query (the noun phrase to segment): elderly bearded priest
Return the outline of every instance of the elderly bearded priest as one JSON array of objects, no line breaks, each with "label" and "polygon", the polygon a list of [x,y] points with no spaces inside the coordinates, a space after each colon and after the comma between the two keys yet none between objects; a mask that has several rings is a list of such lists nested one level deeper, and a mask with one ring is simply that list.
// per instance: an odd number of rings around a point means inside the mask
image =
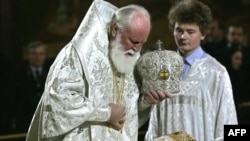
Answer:
[{"label": "elderly bearded priest", "polygon": [[[140,54],[141,47],[146,41],[151,30],[150,16],[146,9],[137,5],[129,5],[118,9],[110,3],[100,0],[95,0],[89,9],[71,42],[69,43],[61,50],[50,69],[45,85],[45,89],[30,126],[26,141],[55,141],[59,140],[68,141],[119,141],[123,140],[128,141],[136,141],[138,132],[138,120],[137,103],[139,95],[139,91],[135,82],[133,74],[133,68]],[[159,93],[159,97],[164,98],[170,95],[166,92],[157,92]],[[146,102],[150,102],[149,98]]]}]

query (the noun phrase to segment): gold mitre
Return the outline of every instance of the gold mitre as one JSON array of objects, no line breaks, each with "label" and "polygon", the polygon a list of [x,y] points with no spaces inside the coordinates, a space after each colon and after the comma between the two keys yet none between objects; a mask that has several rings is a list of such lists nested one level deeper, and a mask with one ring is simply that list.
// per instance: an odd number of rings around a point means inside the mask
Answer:
[{"label": "gold mitre", "polygon": [[177,132],[170,134],[168,134],[164,136],[162,136],[153,140],[154,141],[196,141],[196,139],[191,135],[186,132],[182,131],[181,132]]},{"label": "gold mitre", "polygon": [[156,46],[157,44],[158,50],[147,52],[145,53],[139,58],[137,66],[138,72],[142,80],[142,92],[147,92],[145,91],[151,88],[157,90],[159,90],[168,91],[172,93],[176,93],[179,92],[179,84],[181,77],[181,76],[183,69],[183,60],[182,58],[177,52],[169,50],[162,50],[161,47],[162,42],[161,41],[157,41]]}]

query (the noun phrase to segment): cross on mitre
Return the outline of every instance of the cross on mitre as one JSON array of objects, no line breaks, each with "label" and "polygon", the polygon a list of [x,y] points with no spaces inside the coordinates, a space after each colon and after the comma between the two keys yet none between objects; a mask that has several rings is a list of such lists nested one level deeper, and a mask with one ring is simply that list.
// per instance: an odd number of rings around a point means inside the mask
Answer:
[{"label": "cross on mitre", "polygon": [[162,50],[162,41],[158,40],[156,43],[157,47],[158,50]]}]

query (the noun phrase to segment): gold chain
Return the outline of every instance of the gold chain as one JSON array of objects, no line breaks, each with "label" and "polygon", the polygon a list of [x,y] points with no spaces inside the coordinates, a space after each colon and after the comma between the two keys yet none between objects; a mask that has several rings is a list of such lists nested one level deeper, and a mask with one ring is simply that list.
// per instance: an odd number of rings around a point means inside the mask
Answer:
[{"label": "gold chain", "polygon": [[121,77],[122,81],[121,82],[120,87],[119,87],[117,79],[116,71],[115,70],[114,76],[114,80],[116,92],[117,99],[116,100],[116,104],[121,105],[122,105],[122,100],[124,91],[125,81],[125,74],[122,74]]},{"label": "gold chain", "polygon": [[[115,104],[122,105],[122,100],[124,91],[125,83],[125,74],[121,74],[121,83],[119,88],[117,77],[120,77],[116,75],[119,75],[116,73],[118,73],[113,67],[113,80],[115,84],[114,85],[115,87],[114,88],[116,91],[114,97],[114,101],[117,103]],[[109,132],[112,132],[112,129],[110,124]]]}]

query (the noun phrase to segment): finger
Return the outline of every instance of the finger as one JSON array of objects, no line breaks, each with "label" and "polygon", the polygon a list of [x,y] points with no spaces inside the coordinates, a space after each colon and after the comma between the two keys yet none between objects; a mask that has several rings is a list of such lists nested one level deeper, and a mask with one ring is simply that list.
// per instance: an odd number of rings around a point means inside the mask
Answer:
[{"label": "finger", "polygon": [[171,98],[172,94],[170,92],[166,91],[164,93],[167,98]]},{"label": "finger", "polygon": [[118,105],[117,109],[118,107],[121,112],[125,112],[125,107],[122,105]]},{"label": "finger", "polygon": [[126,117],[124,116],[120,118],[119,123],[121,123],[125,122]]},{"label": "finger", "polygon": [[125,110],[121,115],[120,117],[125,117],[126,113]]},{"label": "finger", "polygon": [[115,123],[113,127],[114,127],[114,129],[119,131],[120,130],[122,129],[123,125],[124,124],[120,124],[118,121],[117,123]]},{"label": "finger", "polygon": [[124,106],[121,106],[121,112],[120,117],[124,117],[126,114],[126,110]]},{"label": "finger", "polygon": [[145,100],[150,104],[154,104],[158,102],[158,100],[157,100],[153,97],[150,95],[149,95],[145,97]]},{"label": "finger", "polygon": [[166,96],[164,92],[160,90],[158,90],[156,91],[160,100],[162,100],[166,98]]},{"label": "finger", "polygon": [[154,90],[150,89],[147,91],[147,95],[151,97],[152,99],[159,100],[159,98],[157,92]]},{"label": "finger", "polygon": [[122,117],[119,121],[119,123],[124,123],[125,121],[125,117]]}]

